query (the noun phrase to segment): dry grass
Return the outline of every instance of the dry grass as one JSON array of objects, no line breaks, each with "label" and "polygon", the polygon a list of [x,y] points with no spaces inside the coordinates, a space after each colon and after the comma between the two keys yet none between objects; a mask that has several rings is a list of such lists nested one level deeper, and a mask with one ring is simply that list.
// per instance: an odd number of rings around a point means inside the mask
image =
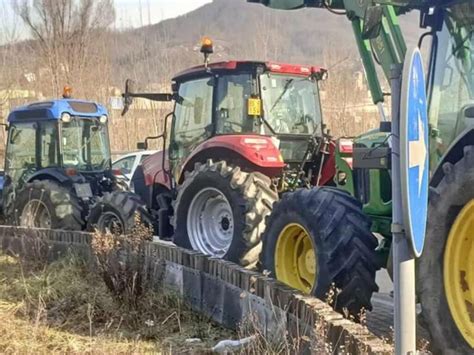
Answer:
[{"label": "dry grass", "polygon": [[[100,276],[77,258],[70,256],[46,266],[27,264],[18,259],[1,254],[0,262],[0,353],[48,353],[52,352],[95,353],[205,353],[219,340],[233,337],[235,334],[216,325],[190,311],[172,294],[145,292],[133,310],[120,303],[108,290]],[[200,338],[203,342],[196,344],[189,344],[184,341],[189,338]]]}]

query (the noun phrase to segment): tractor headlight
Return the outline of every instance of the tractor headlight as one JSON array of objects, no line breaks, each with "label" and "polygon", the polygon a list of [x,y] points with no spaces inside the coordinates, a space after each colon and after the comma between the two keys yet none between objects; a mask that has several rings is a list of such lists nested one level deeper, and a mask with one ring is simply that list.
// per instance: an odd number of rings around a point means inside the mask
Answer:
[{"label": "tractor headlight", "polygon": [[106,123],[108,118],[107,117],[106,115],[101,115],[99,119],[100,123],[104,124]]},{"label": "tractor headlight", "polygon": [[71,115],[67,113],[63,113],[61,116],[61,121],[65,123],[67,123],[71,122]]}]

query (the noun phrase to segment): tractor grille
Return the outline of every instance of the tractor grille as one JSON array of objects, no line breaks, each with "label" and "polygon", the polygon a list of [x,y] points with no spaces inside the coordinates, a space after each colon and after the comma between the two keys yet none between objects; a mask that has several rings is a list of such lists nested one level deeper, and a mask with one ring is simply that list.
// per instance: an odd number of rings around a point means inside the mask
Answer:
[{"label": "tractor grille", "polygon": [[69,101],[68,103],[74,111],[81,113],[96,113],[97,111],[97,105],[93,103],[87,102],[86,102]]},{"label": "tractor grille", "polygon": [[370,199],[370,180],[369,169],[353,169],[354,187],[354,191],[356,198],[360,200],[364,204],[368,203]]}]

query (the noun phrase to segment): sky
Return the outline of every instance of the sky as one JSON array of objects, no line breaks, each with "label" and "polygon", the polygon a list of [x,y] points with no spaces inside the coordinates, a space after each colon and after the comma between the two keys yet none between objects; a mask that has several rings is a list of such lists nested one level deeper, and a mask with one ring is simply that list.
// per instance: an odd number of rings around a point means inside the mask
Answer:
[{"label": "sky", "polygon": [[173,18],[191,11],[207,3],[213,2],[211,0],[115,0],[116,10],[116,25],[120,28],[139,27],[142,25],[154,24],[168,18]]},{"label": "sky", "polygon": [[[208,3],[212,2],[212,0],[114,0],[116,11],[116,28],[123,29],[158,23],[164,19],[173,18],[194,10]],[[12,0],[0,0],[0,32],[0,45],[7,42],[11,36],[7,32],[12,29],[15,29],[17,39],[27,38],[29,35],[18,19],[13,15],[10,5]]]}]

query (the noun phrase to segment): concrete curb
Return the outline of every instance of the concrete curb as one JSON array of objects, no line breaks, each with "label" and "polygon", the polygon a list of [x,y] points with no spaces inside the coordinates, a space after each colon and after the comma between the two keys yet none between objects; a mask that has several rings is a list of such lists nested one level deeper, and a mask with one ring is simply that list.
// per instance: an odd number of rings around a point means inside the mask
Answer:
[{"label": "concrete curb", "polygon": [[[252,318],[252,323],[270,340],[281,339],[287,335],[300,339],[299,353],[322,353],[321,344],[330,344],[330,353],[369,354],[393,354],[393,348],[371,333],[367,328],[346,319],[325,303],[316,298],[304,295],[275,280],[227,261],[207,257],[199,253],[160,242],[147,242],[145,249],[145,269],[148,273],[148,277],[158,286],[163,287],[177,294],[196,311],[200,312],[223,326],[233,329]],[[91,234],[82,232],[58,231],[0,226],[0,240],[3,251],[34,257],[38,254],[38,249],[47,248],[46,253],[48,260],[54,260],[72,250],[92,262],[92,253],[90,248]]]}]

